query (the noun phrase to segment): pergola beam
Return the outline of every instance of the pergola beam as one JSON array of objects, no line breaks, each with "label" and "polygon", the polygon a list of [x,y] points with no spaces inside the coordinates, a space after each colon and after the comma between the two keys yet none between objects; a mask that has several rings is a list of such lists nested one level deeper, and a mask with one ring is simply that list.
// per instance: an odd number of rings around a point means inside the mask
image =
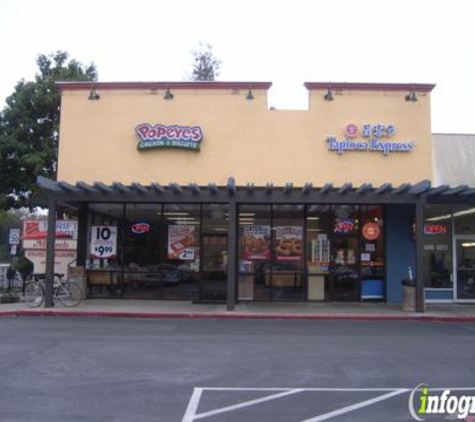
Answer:
[{"label": "pergola beam", "polygon": [[302,189],[302,194],[304,195],[308,195],[311,191],[313,187],[312,183],[305,183]]}]

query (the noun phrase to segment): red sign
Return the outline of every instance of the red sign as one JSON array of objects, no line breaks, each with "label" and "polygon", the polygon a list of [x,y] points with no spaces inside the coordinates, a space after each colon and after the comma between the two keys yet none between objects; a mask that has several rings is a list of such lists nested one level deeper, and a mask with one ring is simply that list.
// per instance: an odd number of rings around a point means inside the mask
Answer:
[{"label": "red sign", "polygon": [[337,218],[336,220],[335,218],[334,232],[337,233],[343,233],[345,234],[353,232],[355,229],[355,224],[353,220],[347,219],[341,219]]},{"label": "red sign", "polygon": [[424,234],[426,235],[430,235],[447,234],[447,227],[446,225],[438,224],[425,224],[424,227]]},{"label": "red sign", "polygon": [[373,222],[369,222],[364,225],[362,229],[362,234],[365,239],[371,241],[375,240],[379,238],[381,232],[381,228],[378,224]]},{"label": "red sign", "polygon": [[131,228],[131,231],[135,234],[144,234],[149,232],[150,230],[150,224],[149,224],[146,222],[138,222],[134,224],[133,224]]}]

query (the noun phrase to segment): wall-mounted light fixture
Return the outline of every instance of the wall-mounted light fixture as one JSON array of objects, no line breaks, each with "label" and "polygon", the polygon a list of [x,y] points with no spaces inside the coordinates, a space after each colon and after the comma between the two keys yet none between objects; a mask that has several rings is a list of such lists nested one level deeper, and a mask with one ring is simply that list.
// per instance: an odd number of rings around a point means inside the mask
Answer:
[{"label": "wall-mounted light fixture", "polygon": [[325,94],[323,98],[325,99],[323,100],[329,101],[333,101],[334,99],[331,91],[331,87],[332,86],[328,85],[328,89],[326,94]]},{"label": "wall-mounted light fixture", "polygon": [[167,86],[163,99],[167,100],[171,100],[175,97],[174,96],[171,92],[169,86]]},{"label": "wall-mounted light fixture", "polygon": [[410,91],[405,97],[405,100],[411,102],[417,102],[418,100],[418,99],[414,90],[414,88],[412,85]]},{"label": "wall-mounted light fixture", "polygon": [[249,86],[248,94],[247,92],[246,100],[253,100],[254,98],[254,96],[250,87]]},{"label": "wall-mounted light fixture", "polygon": [[89,94],[88,99],[89,100],[93,101],[101,99],[100,98],[100,96],[96,91],[94,87],[93,86]]}]

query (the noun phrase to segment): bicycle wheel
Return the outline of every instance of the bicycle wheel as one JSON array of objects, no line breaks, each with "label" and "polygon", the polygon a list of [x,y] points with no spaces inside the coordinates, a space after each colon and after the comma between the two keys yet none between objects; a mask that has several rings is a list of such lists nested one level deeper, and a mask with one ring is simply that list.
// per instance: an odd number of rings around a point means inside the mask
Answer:
[{"label": "bicycle wheel", "polygon": [[82,300],[82,292],[79,286],[75,283],[68,283],[66,284],[62,284],[58,286],[57,291],[55,297],[61,304],[67,307],[73,307],[78,305]]},{"label": "bicycle wheel", "polygon": [[42,286],[38,283],[29,283],[25,288],[25,293],[24,298],[30,307],[40,307],[44,300],[44,290]]}]

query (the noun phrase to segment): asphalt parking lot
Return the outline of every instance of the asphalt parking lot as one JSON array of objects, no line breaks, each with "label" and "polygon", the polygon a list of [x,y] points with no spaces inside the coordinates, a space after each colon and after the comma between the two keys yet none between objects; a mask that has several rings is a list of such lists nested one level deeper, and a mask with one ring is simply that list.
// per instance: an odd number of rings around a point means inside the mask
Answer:
[{"label": "asphalt parking lot", "polygon": [[1,317],[0,322],[0,421],[79,422],[126,422],[258,421],[287,422],[412,420],[407,406],[410,389],[422,382],[433,388],[475,388],[475,328],[473,324],[406,321],[318,321],[296,320],[145,319],[49,317]]}]

